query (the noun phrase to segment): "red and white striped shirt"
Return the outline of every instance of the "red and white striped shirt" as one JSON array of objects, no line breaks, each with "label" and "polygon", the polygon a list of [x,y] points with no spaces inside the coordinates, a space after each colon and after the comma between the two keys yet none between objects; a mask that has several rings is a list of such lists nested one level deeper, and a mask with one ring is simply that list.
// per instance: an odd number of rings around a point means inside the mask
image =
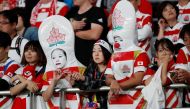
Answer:
[{"label": "red and white striped shirt", "polygon": [[[109,63],[105,72],[105,74],[113,75],[116,80],[120,83],[128,80],[133,77],[135,73],[140,72],[138,71],[146,72],[147,67],[150,62],[149,59],[148,55],[143,51],[141,50],[135,50],[137,51],[121,52],[114,53]],[[128,90],[126,91],[122,91],[122,93],[117,97],[113,99],[111,99],[108,105],[108,108],[111,109],[116,109],[121,108],[119,109],[134,108],[142,108],[144,103],[145,103],[143,98],[142,97],[141,90]]]},{"label": "red and white striped shirt", "polygon": [[183,41],[179,38],[180,29],[181,30],[184,25],[185,24],[179,23],[178,23],[173,27],[172,28],[168,26],[168,28],[167,26],[164,32],[164,37],[167,38],[173,42],[173,44],[182,43],[183,45]]},{"label": "red and white striped shirt", "polygon": [[177,6],[179,8],[179,12],[178,21],[182,23],[186,24],[190,23],[190,2],[188,2],[188,4],[184,6],[180,6],[178,3]]},{"label": "red and white striped shirt", "polygon": [[149,14],[145,14],[139,11],[136,12],[137,21],[138,37],[138,46],[145,50],[148,54],[150,59],[151,59],[151,51],[150,42],[152,35],[152,18]]}]

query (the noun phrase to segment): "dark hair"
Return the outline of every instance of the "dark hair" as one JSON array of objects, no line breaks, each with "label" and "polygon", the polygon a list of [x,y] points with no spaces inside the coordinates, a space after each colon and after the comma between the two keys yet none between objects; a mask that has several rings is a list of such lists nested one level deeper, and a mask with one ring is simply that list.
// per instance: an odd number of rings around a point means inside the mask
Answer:
[{"label": "dark hair", "polygon": [[187,25],[184,25],[180,32],[179,37],[184,40],[184,37],[186,33],[189,37],[190,35],[190,24],[185,24]]},{"label": "dark hair", "polygon": [[11,40],[12,42],[11,38],[8,33],[2,32],[0,30],[0,47],[6,48],[7,47],[11,45]]},{"label": "dark hair", "polygon": [[25,8],[17,7],[11,10],[15,11],[13,12],[17,14],[17,16],[23,17],[22,18],[24,26],[25,28],[26,26],[26,28],[30,26],[30,22],[29,19],[30,19],[27,15],[27,10]]},{"label": "dark hair", "polygon": [[0,15],[1,15],[9,20],[9,23],[13,24],[14,23],[18,24],[16,23],[18,23],[18,18],[16,13],[12,10],[5,10],[1,12]]},{"label": "dark hair", "polygon": [[[89,73],[94,73],[95,71],[96,69],[97,71],[97,64],[94,62],[92,56],[91,59],[90,63],[87,67],[84,73],[84,74]],[[100,46],[102,50],[103,55],[105,60],[104,61],[104,65],[107,65],[110,59],[111,55],[111,54],[107,49],[100,45]]]},{"label": "dark hair", "polygon": [[179,14],[179,10],[177,6],[174,4],[172,4],[174,3],[169,1],[165,1],[161,3],[158,8],[158,19],[163,18],[165,19],[162,14],[163,12],[163,11],[167,5],[171,5],[175,8],[176,14],[176,19],[177,19]]},{"label": "dark hair", "polygon": [[165,47],[169,49],[172,53],[175,53],[175,48],[173,42],[172,44],[172,40],[171,42],[170,40],[166,38],[162,38],[162,39],[156,41],[155,46],[156,51],[158,51],[158,47],[161,46],[164,48]]},{"label": "dark hair", "polygon": [[41,66],[45,66],[46,62],[46,58],[44,53],[39,42],[40,41],[30,41],[25,45],[24,50],[24,51],[21,63],[23,65],[27,65],[28,63],[26,60],[24,53],[28,50],[30,49],[36,51],[39,58],[38,63],[37,61],[37,65]]}]

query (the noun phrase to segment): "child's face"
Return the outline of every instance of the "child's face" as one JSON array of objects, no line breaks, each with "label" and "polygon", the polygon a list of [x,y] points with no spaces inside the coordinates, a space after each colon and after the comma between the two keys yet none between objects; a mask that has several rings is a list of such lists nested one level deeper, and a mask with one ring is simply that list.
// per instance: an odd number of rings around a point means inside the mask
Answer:
[{"label": "child's face", "polygon": [[63,51],[61,50],[55,50],[54,52],[53,50],[52,56],[52,60],[54,64],[55,66],[56,64],[56,68],[63,68],[65,66],[66,62],[66,57]]},{"label": "child's face", "polygon": [[37,64],[37,63],[39,59],[39,58],[36,51],[32,50],[33,49],[29,49],[24,52],[25,58],[29,65],[32,65]]},{"label": "child's face", "polygon": [[190,36],[186,33],[185,33],[184,37],[184,41],[183,39],[185,45],[186,45],[189,50],[190,50]]},{"label": "child's face", "polygon": [[167,21],[172,19],[176,19],[176,15],[177,17],[176,12],[176,11],[174,7],[172,5],[168,4],[163,10],[162,14],[163,16]]},{"label": "child's face", "polygon": [[102,64],[104,62],[104,58],[101,47],[99,46],[101,45],[94,45],[92,55],[94,62],[98,64]]}]

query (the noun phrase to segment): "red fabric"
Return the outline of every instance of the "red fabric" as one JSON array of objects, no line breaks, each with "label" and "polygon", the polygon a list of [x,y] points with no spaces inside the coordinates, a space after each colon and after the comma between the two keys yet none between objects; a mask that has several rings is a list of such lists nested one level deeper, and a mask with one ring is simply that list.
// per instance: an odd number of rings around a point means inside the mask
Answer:
[{"label": "red fabric", "polygon": [[141,0],[141,3],[139,7],[138,7],[140,11],[140,12],[144,13],[149,14],[152,16],[152,7],[151,3],[147,0]]},{"label": "red fabric", "polygon": [[18,97],[16,97],[13,102],[12,108],[10,109],[26,109],[26,99],[22,99]]}]

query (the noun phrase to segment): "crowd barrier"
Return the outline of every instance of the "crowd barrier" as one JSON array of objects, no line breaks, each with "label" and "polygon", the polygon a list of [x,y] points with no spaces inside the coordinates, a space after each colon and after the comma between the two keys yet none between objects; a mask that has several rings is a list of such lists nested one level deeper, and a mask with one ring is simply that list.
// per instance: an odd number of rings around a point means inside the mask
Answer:
[{"label": "crowd barrier", "polygon": [[[55,92],[61,94],[63,96],[67,93],[69,92],[70,93],[80,93],[78,94],[82,93],[95,92],[105,91],[109,91],[110,89],[109,87],[105,86],[101,87],[100,89],[86,90],[80,90],[79,88],[75,88],[61,89],[55,89]],[[30,99],[30,106],[31,108],[29,109],[39,109],[36,107],[36,103],[35,101],[36,93],[29,93]],[[186,88],[190,88],[190,86],[185,84],[173,84],[169,86],[166,87],[177,89],[175,88],[182,90],[180,89]],[[65,103],[64,105],[65,98],[63,97],[60,97],[60,109],[65,109]],[[10,96],[10,91],[0,91],[0,96]],[[139,86],[138,86],[132,89],[128,89],[131,90],[135,90],[145,88],[143,87],[145,86],[141,85]],[[36,94],[38,95],[41,93]]]}]

